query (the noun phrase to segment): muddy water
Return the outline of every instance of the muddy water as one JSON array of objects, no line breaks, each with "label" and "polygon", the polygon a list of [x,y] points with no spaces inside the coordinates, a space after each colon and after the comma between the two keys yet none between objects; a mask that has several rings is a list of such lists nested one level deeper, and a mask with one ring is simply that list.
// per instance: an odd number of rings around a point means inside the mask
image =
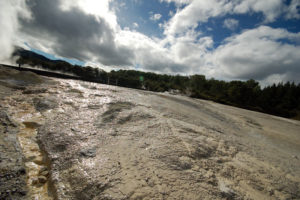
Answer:
[{"label": "muddy water", "polygon": [[28,198],[36,200],[49,200],[53,199],[50,193],[49,186],[48,176],[49,176],[48,168],[45,157],[38,144],[36,139],[37,135],[37,128],[43,124],[43,117],[37,112],[36,112],[32,106],[24,103],[22,105],[23,110],[18,110],[13,117],[15,121],[19,122],[21,126],[20,130],[18,134],[18,139],[24,155],[27,178],[27,184],[29,191]]}]

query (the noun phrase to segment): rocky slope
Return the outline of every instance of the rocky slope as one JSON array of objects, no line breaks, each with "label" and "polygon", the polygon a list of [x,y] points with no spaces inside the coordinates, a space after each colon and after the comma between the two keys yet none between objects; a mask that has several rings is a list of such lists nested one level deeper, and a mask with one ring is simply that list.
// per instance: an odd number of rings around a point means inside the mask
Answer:
[{"label": "rocky slope", "polygon": [[[1,179],[0,191],[3,199],[29,198],[42,199],[215,199],[300,199],[300,122],[205,101],[174,95],[154,93],[79,81],[56,79],[51,80],[29,73],[10,70],[1,68],[0,84],[1,96],[1,107],[5,109],[1,116],[1,170],[10,169],[3,164],[10,162],[19,169],[17,179],[23,183],[13,193],[15,179]],[[15,147],[12,154],[5,146],[10,137]],[[2,155],[9,155],[13,161],[3,157]],[[8,134],[8,129],[13,131]],[[28,81],[22,82],[22,78]]]}]

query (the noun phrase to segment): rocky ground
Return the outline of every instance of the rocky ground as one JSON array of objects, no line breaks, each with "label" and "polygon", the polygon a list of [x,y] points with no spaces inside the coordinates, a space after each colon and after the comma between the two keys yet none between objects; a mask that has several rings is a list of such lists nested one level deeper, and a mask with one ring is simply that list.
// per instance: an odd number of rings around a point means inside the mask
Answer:
[{"label": "rocky ground", "polygon": [[[13,70],[9,70],[1,67],[0,70],[0,199],[24,199],[28,193],[28,189],[26,183],[26,177],[25,158],[22,149],[18,140],[18,134],[20,130],[20,124],[11,117],[10,113],[14,108],[14,105],[5,103],[8,99],[21,91],[25,91],[26,87],[44,82],[43,78],[29,72],[21,73],[17,71]],[[18,103],[15,100],[14,103]]]},{"label": "rocky ground", "polygon": [[0,199],[140,199],[300,199],[300,122],[196,99],[180,96],[142,91],[72,80],[46,79],[31,73],[21,72],[0,68],[1,120],[0,150],[1,154],[0,168],[1,172]]}]

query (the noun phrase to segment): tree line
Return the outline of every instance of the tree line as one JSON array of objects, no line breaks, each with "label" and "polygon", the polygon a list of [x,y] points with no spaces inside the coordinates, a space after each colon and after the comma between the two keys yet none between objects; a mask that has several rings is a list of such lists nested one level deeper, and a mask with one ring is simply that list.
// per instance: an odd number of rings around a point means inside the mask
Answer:
[{"label": "tree line", "polygon": [[44,69],[59,71],[63,73],[71,73],[86,80],[132,88],[148,90],[157,92],[174,91],[195,98],[210,100],[221,103],[275,115],[289,118],[300,119],[300,84],[296,84],[291,82],[275,84],[262,88],[257,81],[252,79],[247,81],[232,81],[228,82],[220,80],[208,79],[203,75],[196,75],[188,76],[159,74],[148,72],[144,72],[133,70],[122,70],[107,72],[103,70],[95,68],[72,65],[64,61],[56,60],[57,61],[50,60],[42,56],[26,50],[20,50],[16,53],[19,57],[17,63],[22,65],[27,64],[34,66],[39,66]]}]

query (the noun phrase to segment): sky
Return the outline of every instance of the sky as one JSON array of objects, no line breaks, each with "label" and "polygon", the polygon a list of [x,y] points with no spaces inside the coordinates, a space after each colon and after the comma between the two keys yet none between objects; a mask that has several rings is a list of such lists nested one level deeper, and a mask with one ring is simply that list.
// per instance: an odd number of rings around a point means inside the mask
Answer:
[{"label": "sky", "polygon": [[15,46],[19,46],[36,52],[53,59],[63,59],[74,64],[97,67],[105,70],[134,69],[159,73],[188,75],[197,74],[202,74],[209,78],[225,80],[243,80],[254,79],[265,85],[281,82],[292,81],[300,84],[300,0],[67,0],[0,0],[0,43],[2,51],[0,58],[1,63],[8,62]]}]

